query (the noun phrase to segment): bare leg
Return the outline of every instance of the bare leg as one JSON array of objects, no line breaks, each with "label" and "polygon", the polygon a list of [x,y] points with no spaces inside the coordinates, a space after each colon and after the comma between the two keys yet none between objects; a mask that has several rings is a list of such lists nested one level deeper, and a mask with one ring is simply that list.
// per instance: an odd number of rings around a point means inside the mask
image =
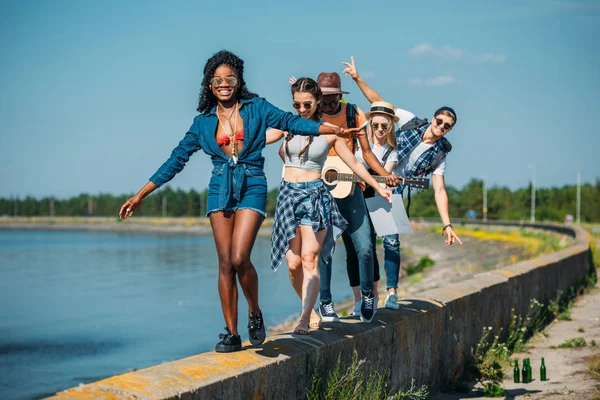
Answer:
[{"label": "bare leg", "polygon": [[[296,233],[296,237],[290,241],[290,248],[286,254],[286,258],[290,280],[294,289],[301,300],[302,298],[303,283],[304,275],[301,254],[301,250],[302,242],[300,228],[297,228]],[[313,308],[310,315],[309,326],[312,329],[319,329],[321,325],[321,321],[320,317]]]},{"label": "bare leg", "polygon": [[244,209],[235,211],[235,219],[231,244],[231,263],[237,274],[243,292],[249,304],[249,314],[256,314],[260,313],[260,309],[258,301],[258,277],[255,269],[250,259],[251,252],[259,229],[264,217],[255,211],[248,209]]},{"label": "bare leg", "polygon": [[313,232],[311,226],[300,226],[302,240],[301,253],[303,273],[302,298],[302,310],[300,322],[309,321],[311,312],[313,312],[315,303],[318,295],[320,282],[318,266],[321,248],[326,236],[327,230],[322,230],[316,233]]},{"label": "bare leg", "polygon": [[219,269],[218,286],[219,293],[223,315],[227,326],[233,335],[238,335],[237,324],[238,308],[237,310],[238,296],[238,292],[236,280],[236,273],[231,262],[231,241],[235,218],[235,214],[231,212],[225,212],[219,211],[210,214],[210,220],[218,256]]},{"label": "bare leg", "polygon": [[300,228],[296,228],[296,236],[290,242],[290,247],[286,254],[286,259],[290,281],[294,289],[300,298],[302,298],[302,284],[303,276],[301,254],[301,243]]}]

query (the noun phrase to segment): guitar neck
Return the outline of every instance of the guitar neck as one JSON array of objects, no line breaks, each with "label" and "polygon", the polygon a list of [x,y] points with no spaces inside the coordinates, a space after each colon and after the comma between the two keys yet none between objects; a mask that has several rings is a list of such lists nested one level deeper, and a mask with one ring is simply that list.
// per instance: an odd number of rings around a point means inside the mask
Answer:
[{"label": "guitar neck", "polygon": [[[411,187],[421,189],[429,189],[429,181],[426,179],[404,179],[402,184]],[[343,182],[365,182],[355,174],[345,173],[337,173],[337,180]],[[386,183],[386,177],[375,175],[371,176],[379,183]]]},{"label": "guitar neck", "polygon": [[[358,175],[355,174],[339,173],[337,175],[337,179],[338,181],[349,182],[364,182],[363,178],[362,180]],[[386,183],[386,178],[382,176],[371,175],[378,183]]]}]

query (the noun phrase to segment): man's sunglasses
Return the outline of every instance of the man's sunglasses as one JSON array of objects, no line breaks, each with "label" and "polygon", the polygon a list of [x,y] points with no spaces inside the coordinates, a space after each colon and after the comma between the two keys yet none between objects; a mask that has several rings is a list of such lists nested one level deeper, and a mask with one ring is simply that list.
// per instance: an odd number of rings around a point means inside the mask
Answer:
[{"label": "man's sunglasses", "polygon": [[389,127],[390,126],[386,123],[380,123],[382,124],[376,123],[372,123],[372,127],[374,130],[378,130],[380,129],[383,131],[387,131]]},{"label": "man's sunglasses", "polygon": [[223,78],[218,76],[214,76],[210,81],[211,85],[214,87],[220,86],[224,81],[228,86],[236,86],[239,80],[235,77],[231,76]]},{"label": "man's sunglasses", "polygon": [[323,108],[330,107],[328,108],[336,107],[339,103],[341,101],[337,100],[329,103],[321,102],[322,109]]},{"label": "man's sunglasses", "polygon": [[[447,123],[444,123],[442,119],[436,118],[435,120],[437,125],[444,128],[447,131],[451,129],[452,127],[453,126]],[[443,127],[442,125],[443,123]]]},{"label": "man's sunglasses", "polygon": [[295,102],[294,101],[293,106],[296,110],[300,110],[301,106],[303,105],[306,110],[311,109],[314,103],[312,102],[305,102],[301,103],[299,102]]}]

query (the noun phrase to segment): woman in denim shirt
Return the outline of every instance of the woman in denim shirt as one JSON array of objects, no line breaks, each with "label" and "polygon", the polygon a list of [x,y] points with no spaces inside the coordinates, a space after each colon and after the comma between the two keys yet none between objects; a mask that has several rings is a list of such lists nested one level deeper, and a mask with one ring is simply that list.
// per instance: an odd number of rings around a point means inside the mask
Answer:
[{"label": "woman in denim shirt", "polygon": [[221,340],[216,346],[216,352],[240,351],[242,347],[237,325],[237,305],[238,295],[236,277],[239,281],[249,305],[249,338],[253,345],[263,344],[265,337],[265,328],[258,300],[258,276],[250,260],[250,254],[259,228],[266,215],[267,182],[264,172],[264,158],[261,153],[267,142],[266,127],[273,127],[299,135],[337,134],[342,135],[352,135],[356,131],[327,126],[284,112],[248,90],[243,77],[244,61],[229,51],[222,50],[209,59],[205,67],[198,109],[200,115],[196,116],[189,130],[167,160],[137,194],[124,203],[120,211],[120,217],[124,219],[131,216],[147,195],[169,181],[182,170],[192,154],[201,149],[212,158],[213,168],[208,190],[207,208],[215,240],[219,263],[219,277],[218,286],[222,309],[226,325],[226,333],[219,335]]}]

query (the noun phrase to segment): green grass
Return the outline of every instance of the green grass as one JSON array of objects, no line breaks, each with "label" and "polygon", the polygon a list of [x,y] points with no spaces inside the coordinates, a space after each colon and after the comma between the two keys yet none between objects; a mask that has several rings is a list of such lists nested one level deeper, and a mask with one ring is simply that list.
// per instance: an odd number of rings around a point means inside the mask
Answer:
[{"label": "green grass", "polygon": [[421,256],[418,263],[414,266],[408,266],[406,269],[407,275],[411,276],[412,275],[423,272],[423,271],[432,267],[435,263],[429,256],[425,255],[426,256]]},{"label": "green grass", "polygon": [[577,332],[582,333],[584,333],[585,332],[584,327],[583,329],[582,327],[578,329]]},{"label": "green grass", "polygon": [[362,399],[401,400],[426,400],[429,395],[429,388],[424,385],[416,387],[413,379],[409,387],[398,389],[387,385],[387,378],[389,374],[388,370],[380,371],[379,365],[372,365],[364,359],[359,359],[357,351],[354,350],[351,363],[347,365],[343,364],[339,355],[335,367],[323,381],[315,366],[310,389],[306,396],[307,400],[335,400],[339,399],[358,400]]},{"label": "green grass", "polygon": [[577,337],[579,338],[574,338],[565,340],[563,343],[557,346],[550,346],[551,349],[562,348],[569,348],[584,347],[587,345],[585,339],[582,337]]}]

